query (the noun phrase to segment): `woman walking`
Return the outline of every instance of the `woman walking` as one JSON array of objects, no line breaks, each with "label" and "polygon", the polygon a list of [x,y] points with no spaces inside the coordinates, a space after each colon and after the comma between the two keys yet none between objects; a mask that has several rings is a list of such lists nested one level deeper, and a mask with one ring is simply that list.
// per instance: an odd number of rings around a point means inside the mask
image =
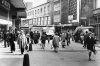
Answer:
[{"label": "woman walking", "polygon": [[89,61],[91,61],[91,60],[92,51],[95,55],[96,54],[95,45],[96,41],[95,41],[93,33],[92,32],[89,36],[89,37],[86,38],[87,46],[88,51],[89,49]]},{"label": "woman walking", "polygon": [[25,53],[24,52],[25,46],[26,46],[27,40],[23,30],[21,30],[21,36],[20,34],[21,42],[21,47],[20,45],[21,49],[21,54]]},{"label": "woman walking", "polygon": [[41,37],[42,49],[44,49],[47,36],[45,32],[44,31]]},{"label": "woman walking", "polygon": [[65,46],[65,41],[66,35],[67,34],[63,33],[62,32],[61,39],[62,48],[65,48],[66,44]]},{"label": "woman walking", "polygon": [[54,52],[58,52],[58,50],[60,38],[58,35],[58,33],[54,33],[56,34],[54,35],[52,43],[54,48]]},{"label": "woman walking", "polygon": [[11,51],[12,54],[15,50],[15,45],[14,40],[15,42],[14,37],[15,36],[12,30],[9,34],[9,40]]}]

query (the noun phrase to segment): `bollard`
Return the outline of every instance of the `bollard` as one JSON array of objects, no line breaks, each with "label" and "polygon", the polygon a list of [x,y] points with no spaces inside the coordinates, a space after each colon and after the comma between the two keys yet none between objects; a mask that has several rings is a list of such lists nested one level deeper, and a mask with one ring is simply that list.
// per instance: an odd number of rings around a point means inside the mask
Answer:
[{"label": "bollard", "polygon": [[26,53],[24,56],[23,62],[23,66],[30,66],[29,57],[28,53],[27,55]]},{"label": "bollard", "polygon": [[32,44],[29,44],[29,51],[32,51]]}]

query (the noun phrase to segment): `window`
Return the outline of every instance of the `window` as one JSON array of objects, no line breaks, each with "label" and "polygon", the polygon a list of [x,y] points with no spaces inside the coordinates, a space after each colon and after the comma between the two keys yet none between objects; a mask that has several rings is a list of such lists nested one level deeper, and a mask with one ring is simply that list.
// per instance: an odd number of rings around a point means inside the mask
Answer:
[{"label": "window", "polygon": [[39,13],[39,8],[38,10],[38,15]]},{"label": "window", "polygon": [[38,18],[38,25],[40,25],[40,18]]},{"label": "window", "polygon": [[44,25],[47,25],[47,17],[44,17]]},{"label": "window", "polygon": [[50,10],[50,6],[48,4],[48,12]]},{"label": "window", "polygon": [[46,10],[46,7],[44,7],[44,14]]},{"label": "window", "polygon": [[35,11],[35,16],[36,14],[36,9]]},{"label": "window", "polygon": [[47,20],[47,24],[50,25],[51,23],[51,19],[48,15]]},{"label": "window", "polygon": [[54,6],[54,11],[56,11],[60,10],[60,3],[56,4]]},{"label": "window", "polygon": [[34,12],[33,10],[33,14],[34,16]]},{"label": "window", "polygon": [[29,20],[29,25],[32,25],[33,23],[32,19]]},{"label": "window", "polygon": [[40,18],[40,26],[41,24],[41,16]]},{"label": "window", "polygon": [[60,0],[54,0],[54,2],[58,1]]},{"label": "window", "polygon": [[41,25],[44,25],[43,21],[44,23],[43,18],[43,16],[41,19]]},{"label": "window", "polygon": [[54,18],[54,22],[60,22],[60,15],[55,15]]},{"label": "window", "polygon": [[42,7],[41,9],[41,14],[42,12]]}]

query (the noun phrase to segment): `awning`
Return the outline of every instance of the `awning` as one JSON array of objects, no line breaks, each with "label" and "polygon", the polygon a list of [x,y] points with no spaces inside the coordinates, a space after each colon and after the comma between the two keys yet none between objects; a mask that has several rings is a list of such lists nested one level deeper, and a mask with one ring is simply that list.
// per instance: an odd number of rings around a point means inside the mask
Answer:
[{"label": "awning", "polygon": [[15,8],[26,8],[24,3],[23,0],[10,0],[12,4],[13,4]]},{"label": "awning", "polygon": [[10,0],[14,7],[16,8],[17,12],[17,16],[20,18],[26,18],[26,11],[25,10],[26,8],[24,3],[23,0]]},{"label": "awning", "polygon": [[20,18],[26,18],[26,16],[27,16],[25,11],[17,11],[17,16]]}]

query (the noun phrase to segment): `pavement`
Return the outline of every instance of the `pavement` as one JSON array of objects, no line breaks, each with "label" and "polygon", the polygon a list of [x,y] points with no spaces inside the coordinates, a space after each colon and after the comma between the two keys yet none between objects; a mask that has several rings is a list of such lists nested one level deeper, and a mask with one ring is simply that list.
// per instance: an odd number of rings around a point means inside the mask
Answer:
[{"label": "pavement", "polygon": [[[53,49],[51,49],[52,45],[52,43],[48,44],[47,42],[45,48],[46,49],[41,49],[41,45],[40,43],[38,44],[34,44],[32,45],[33,49],[33,51],[29,52],[24,52],[29,54],[30,66],[100,66],[100,55],[99,57],[100,53],[100,49],[99,46],[98,48],[99,44],[97,44],[96,49],[98,51],[96,55],[92,55],[92,59],[93,59],[92,61],[88,61],[88,52],[86,48],[83,48],[82,44],[78,43],[76,43],[72,41],[70,45],[68,46],[65,47],[67,48],[63,48],[62,49],[61,44],[60,42],[60,46],[58,50],[58,53],[53,52]],[[10,49],[9,47],[7,48],[0,47],[0,66],[23,66],[23,56],[25,56],[20,54],[20,49],[19,51],[18,46],[16,42],[16,51],[14,53],[10,53]],[[1,45],[2,47],[2,44]]]}]

